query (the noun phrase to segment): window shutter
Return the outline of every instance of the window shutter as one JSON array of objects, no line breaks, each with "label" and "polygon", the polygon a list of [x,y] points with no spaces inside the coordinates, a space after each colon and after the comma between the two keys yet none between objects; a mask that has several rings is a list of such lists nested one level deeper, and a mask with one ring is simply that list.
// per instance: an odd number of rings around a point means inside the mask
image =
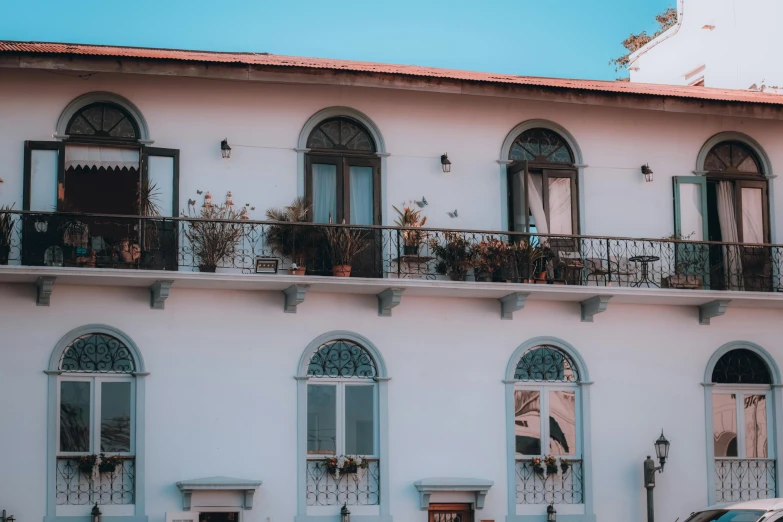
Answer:
[{"label": "window shutter", "polygon": [[24,152],[23,209],[44,212],[53,212],[58,210],[58,200],[62,199],[62,195],[58,189],[58,185],[62,184],[64,172],[64,147],[62,142],[25,141]]},{"label": "window shutter", "polygon": [[161,216],[166,217],[176,217],[179,212],[179,150],[150,147],[144,147],[142,157],[142,181],[148,181],[150,185],[155,184],[157,192],[159,192],[159,204]]},{"label": "window shutter", "polygon": [[515,162],[507,166],[508,207],[508,225],[510,231],[523,232],[528,232],[528,227],[527,208],[525,196],[527,165],[527,161]]},{"label": "window shutter", "polygon": [[[695,242],[702,242],[709,241],[708,219],[707,212],[707,191],[706,178],[699,176],[674,176],[673,184],[675,237],[679,239],[688,239]],[[704,289],[709,288],[709,246],[703,243],[695,244],[675,243],[675,264],[677,275],[697,275],[703,277]]]}]

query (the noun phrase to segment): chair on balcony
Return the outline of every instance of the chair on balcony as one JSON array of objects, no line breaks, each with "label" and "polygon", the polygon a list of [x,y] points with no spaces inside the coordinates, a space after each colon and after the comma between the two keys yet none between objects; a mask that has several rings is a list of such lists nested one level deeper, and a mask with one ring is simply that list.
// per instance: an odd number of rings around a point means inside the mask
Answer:
[{"label": "chair on balcony", "polygon": [[589,258],[585,259],[587,271],[585,278],[588,284],[592,277],[597,286],[601,279],[606,287],[615,283],[620,286],[629,286],[632,279],[636,278],[639,269],[631,263],[628,259],[623,257],[609,256],[609,258]]}]

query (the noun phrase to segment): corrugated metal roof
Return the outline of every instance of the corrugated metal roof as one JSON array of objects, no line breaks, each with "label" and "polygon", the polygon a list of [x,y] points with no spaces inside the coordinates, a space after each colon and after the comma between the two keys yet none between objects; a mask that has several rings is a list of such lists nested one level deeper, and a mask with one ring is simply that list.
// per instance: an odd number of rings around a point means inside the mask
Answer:
[{"label": "corrugated metal roof", "polygon": [[503,84],[533,86],[624,94],[663,96],[703,100],[783,105],[783,96],[769,93],[700,87],[634,83],[628,82],[546,78],[486,73],[415,66],[314,58],[294,57],[264,53],[233,53],[74,44],[34,42],[0,41],[0,53],[53,54],[200,62],[206,63],[236,64],[315,69],[417,77]]}]

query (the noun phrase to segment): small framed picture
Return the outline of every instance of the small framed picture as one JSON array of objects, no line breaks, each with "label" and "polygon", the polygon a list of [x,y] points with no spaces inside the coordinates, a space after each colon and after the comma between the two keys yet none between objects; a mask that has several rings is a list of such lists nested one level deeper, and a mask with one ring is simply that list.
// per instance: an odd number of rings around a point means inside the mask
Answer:
[{"label": "small framed picture", "polygon": [[278,258],[256,258],[255,263],[255,273],[260,274],[276,274],[278,270]]}]

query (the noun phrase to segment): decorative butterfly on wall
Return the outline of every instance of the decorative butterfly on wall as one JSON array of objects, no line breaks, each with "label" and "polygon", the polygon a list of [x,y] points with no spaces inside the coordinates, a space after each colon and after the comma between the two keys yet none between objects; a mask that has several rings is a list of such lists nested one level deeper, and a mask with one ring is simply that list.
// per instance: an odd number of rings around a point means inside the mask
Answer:
[{"label": "decorative butterfly on wall", "polygon": [[417,200],[414,200],[415,203],[421,208],[422,208],[428,205],[428,200],[427,202],[426,197],[422,197],[422,199],[421,201]]},{"label": "decorative butterfly on wall", "polygon": [[447,212],[447,213],[450,217],[451,218],[457,218],[458,216],[458,210],[456,209],[452,212]]},{"label": "decorative butterfly on wall", "polygon": [[200,190],[196,190],[196,191],[198,195],[202,195],[203,193],[204,192]]},{"label": "decorative butterfly on wall", "polygon": [[196,201],[192,199],[189,199],[188,201],[188,205],[190,206],[194,206],[196,205]]}]

